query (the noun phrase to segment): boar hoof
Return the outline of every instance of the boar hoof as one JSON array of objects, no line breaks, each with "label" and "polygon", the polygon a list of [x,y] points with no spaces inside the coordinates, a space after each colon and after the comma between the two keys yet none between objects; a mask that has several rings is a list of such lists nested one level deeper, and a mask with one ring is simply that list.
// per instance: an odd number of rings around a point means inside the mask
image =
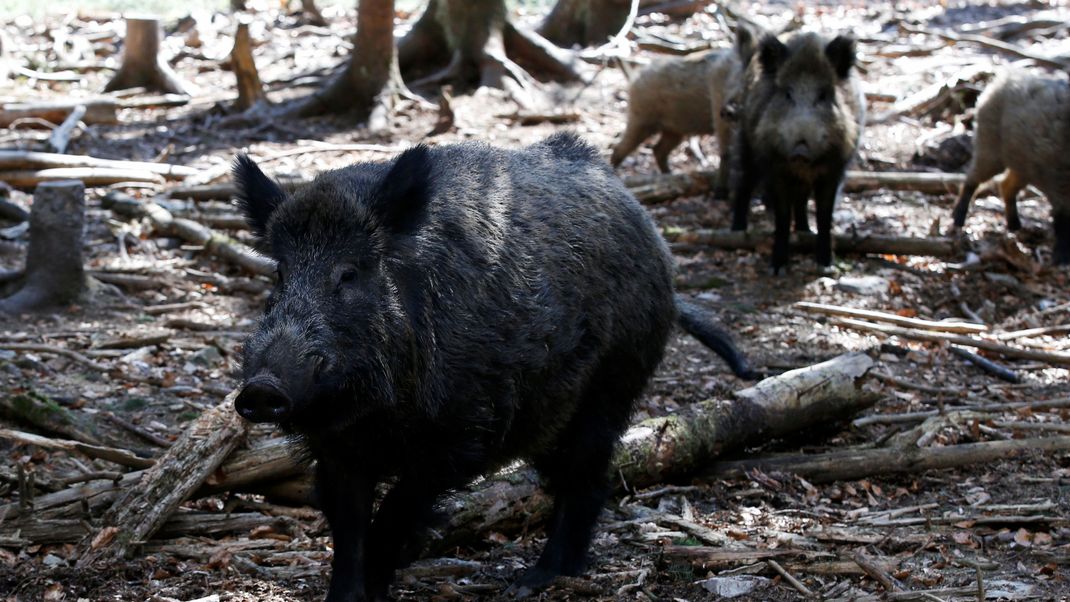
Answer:
[{"label": "boar hoof", "polygon": [[556,573],[540,567],[536,566],[526,571],[513,585],[511,585],[505,593],[517,599],[527,598],[536,592],[549,586],[557,576]]}]

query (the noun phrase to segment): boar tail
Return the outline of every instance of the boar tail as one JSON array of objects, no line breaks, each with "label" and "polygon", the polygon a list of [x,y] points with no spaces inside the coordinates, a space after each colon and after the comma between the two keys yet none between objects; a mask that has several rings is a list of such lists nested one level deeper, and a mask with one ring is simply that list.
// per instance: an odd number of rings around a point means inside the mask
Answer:
[{"label": "boar tail", "polygon": [[735,344],[730,334],[715,323],[707,311],[677,295],[675,301],[678,314],[678,322],[684,330],[720,356],[727,363],[734,374],[741,378],[752,380],[758,375],[753,371],[745,357]]}]

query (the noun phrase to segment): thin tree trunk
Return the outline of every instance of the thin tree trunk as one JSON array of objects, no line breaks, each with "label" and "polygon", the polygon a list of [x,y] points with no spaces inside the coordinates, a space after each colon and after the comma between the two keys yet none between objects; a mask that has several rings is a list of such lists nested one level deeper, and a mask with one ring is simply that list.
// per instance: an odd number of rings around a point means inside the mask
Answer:
[{"label": "thin tree trunk", "polygon": [[126,22],[127,26],[121,68],[103,90],[107,92],[138,87],[143,87],[149,90],[170,93],[193,95],[195,90],[175,73],[159,53],[162,33],[158,19],[127,17]]},{"label": "thin tree trunk", "polygon": [[570,47],[574,45],[587,46],[604,44],[617,34],[628,21],[633,2],[632,0],[559,0],[544,20],[538,31],[542,36],[559,46]]}]

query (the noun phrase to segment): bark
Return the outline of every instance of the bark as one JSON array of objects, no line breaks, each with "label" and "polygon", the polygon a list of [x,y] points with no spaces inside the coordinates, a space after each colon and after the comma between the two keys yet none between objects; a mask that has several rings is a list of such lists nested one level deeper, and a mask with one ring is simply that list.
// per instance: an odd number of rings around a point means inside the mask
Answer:
[{"label": "bark", "polygon": [[[956,257],[962,252],[958,241],[948,238],[920,238],[854,235],[833,235],[833,245],[837,253],[879,254],[929,256],[944,258]],[[773,232],[717,230],[702,229],[688,232],[668,231],[664,233],[666,240],[686,246],[700,245],[731,249],[754,250],[769,243],[773,236]],[[791,239],[791,248],[799,252],[807,252],[812,251],[816,238],[812,233],[793,233]]]},{"label": "bark", "polygon": [[81,540],[77,550],[77,567],[85,567],[97,561],[124,558],[135,546],[151,537],[185,500],[199,488],[207,477],[218,468],[245,435],[248,425],[234,412],[232,399],[228,398],[216,407],[203,413],[154,466],[146,470],[135,486],[125,490],[115,501],[105,514],[99,528],[95,528]]},{"label": "bark", "polygon": [[600,45],[606,43],[620,32],[629,20],[634,4],[636,9],[638,3],[631,0],[558,0],[540,26],[538,32],[547,39],[559,46],[566,47]]},{"label": "bark", "polygon": [[105,92],[140,87],[152,91],[190,95],[195,91],[191,85],[183,81],[170,67],[160,53],[160,43],[162,32],[158,19],[127,17],[126,22],[127,28],[121,66],[119,70],[104,88]]},{"label": "bark", "polygon": [[361,122],[367,122],[370,128],[377,129],[386,125],[386,116],[393,106],[400,82],[396,75],[393,30],[394,0],[361,0],[357,6],[357,30],[350,59],[342,73],[328,82],[322,90],[301,101],[289,111],[292,116],[303,117],[331,113],[351,113]]},{"label": "bark", "polygon": [[235,105],[237,109],[243,111],[249,109],[265,99],[265,93],[252,55],[252,45],[248,22],[243,21],[238,23],[230,57],[232,70],[235,75],[238,98]]},{"label": "bark", "polygon": [[826,454],[759,458],[716,463],[706,476],[717,479],[743,477],[748,472],[755,469],[765,472],[779,471],[798,475],[812,482],[820,483],[841,480],[852,480],[882,475],[917,472],[991,462],[1018,457],[1035,452],[1070,450],[1070,436],[987,442],[924,448],[911,447],[880,449],[861,449],[838,451]]},{"label": "bark", "polygon": [[0,301],[0,314],[17,314],[34,311],[43,311],[76,301],[87,291],[89,283],[84,271],[82,246],[84,241],[85,201],[83,183],[76,181],[60,181],[41,184],[34,193],[34,203],[30,212],[29,229],[30,240],[21,288],[12,295]]}]

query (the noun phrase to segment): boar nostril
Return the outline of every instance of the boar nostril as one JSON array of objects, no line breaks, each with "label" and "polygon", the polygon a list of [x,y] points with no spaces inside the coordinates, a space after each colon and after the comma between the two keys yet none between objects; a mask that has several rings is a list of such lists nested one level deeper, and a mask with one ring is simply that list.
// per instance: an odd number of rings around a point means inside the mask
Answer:
[{"label": "boar nostril", "polygon": [[808,144],[805,140],[798,140],[793,147],[791,154],[791,158],[807,159],[811,157],[810,148]]},{"label": "boar nostril", "polygon": [[282,389],[281,384],[274,375],[266,374],[261,374],[254,377],[247,382],[235,400],[236,411],[244,418],[253,422],[277,422],[286,419],[292,410],[292,402],[289,397]]}]

